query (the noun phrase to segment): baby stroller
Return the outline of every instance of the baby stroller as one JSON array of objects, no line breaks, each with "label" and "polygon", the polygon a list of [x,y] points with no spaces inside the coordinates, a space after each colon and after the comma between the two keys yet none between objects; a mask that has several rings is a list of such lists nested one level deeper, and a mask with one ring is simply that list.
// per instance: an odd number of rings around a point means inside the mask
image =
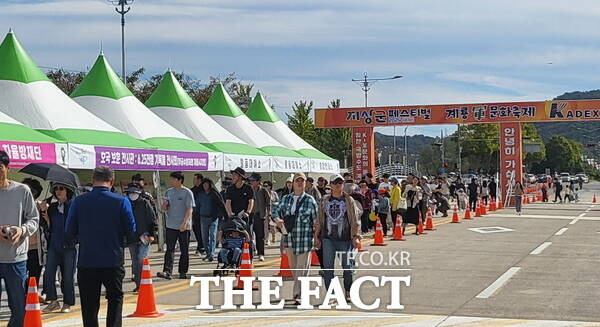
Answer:
[{"label": "baby stroller", "polygon": [[237,217],[230,217],[223,225],[219,234],[222,241],[222,247],[218,255],[217,266],[213,272],[213,276],[226,276],[233,272],[236,276],[239,274],[239,270],[243,248],[243,244],[249,241],[249,235],[246,229],[246,222]]}]

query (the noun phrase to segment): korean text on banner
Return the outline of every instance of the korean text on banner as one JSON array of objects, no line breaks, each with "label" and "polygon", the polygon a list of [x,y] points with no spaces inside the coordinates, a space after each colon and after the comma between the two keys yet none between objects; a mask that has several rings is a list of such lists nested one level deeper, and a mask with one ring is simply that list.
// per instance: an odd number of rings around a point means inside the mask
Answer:
[{"label": "korean text on banner", "polygon": [[205,171],[208,169],[208,153],[202,152],[188,152],[138,149],[103,147],[95,147],[96,161],[96,165],[106,165],[118,170],[184,170]]},{"label": "korean text on banner", "polygon": [[5,141],[0,141],[0,149],[6,152],[10,158],[12,167],[23,167],[31,163],[56,163],[56,158],[55,145],[50,143],[33,143],[27,142]]},{"label": "korean text on banner", "polygon": [[[516,181],[522,182],[522,151],[521,128],[521,123],[502,123],[500,126],[500,183],[501,189],[503,193],[501,200],[504,201],[506,197],[506,192],[513,189]],[[508,196],[512,196],[512,194],[508,194]]]}]

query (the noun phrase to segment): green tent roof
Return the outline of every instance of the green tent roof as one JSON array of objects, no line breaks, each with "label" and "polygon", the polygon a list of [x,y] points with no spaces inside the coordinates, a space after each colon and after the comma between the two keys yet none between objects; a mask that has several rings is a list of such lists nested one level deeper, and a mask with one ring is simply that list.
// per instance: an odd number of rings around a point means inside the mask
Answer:
[{"label": "green tent roof", "polygon": [[153,146],[122,133],[116,132],[94,130],[74,129],[59,129],[55,130],[36,130],[56,139],[61,140],[65,142],[82,144],[100,146],[122,147],[133,148],[138,148],[142,149],[147,148],[153,148]]},{"label": "green tent roof", "polygon": [[254,98],[246,114],[251,120],[256,121],[276,122],[281,120],[275,112],[266,102],[266,101],[259,91]]},{"label": "green tent roof", "polygon": [[184,109],[197,106],[193,100],[183,88],[173,73],[169,70],[162,77],[161,81],[145,104],[149,108],[165,106],[163,107],[171,107]]},{"label": "green tent roof", "polygon": [[133,95],[120,78],[111,67],[103,54],[100,54],[93,66],[82,81],[70,96],[73,98],[83,96],[98,96],[111,98],[116,100],[125,97]]},{"label": "green tent roof", "polygon": [[9,141],[27,142],[42,143],[60,143],[61,141],[29,128],[23,125],[3,122],[0,122],[0,140]]},{"label": "green tent roof", "polygon": [[2,62],[0,64],[0,80],[10,80],[25,83],[40,81],[50,81],[47,77],[37,66],[25,51],[12,31],[9,31],[0,46],[0,58],[2,58]]},{"label": "green tent roof", "polygon": [[203,108],[206,113],[210,115],[217,115],[233,117],[234,118],[245,114],[242,111],[231,98],[226,91],[222,84],[219,83],[215,88],[211,96]]}]

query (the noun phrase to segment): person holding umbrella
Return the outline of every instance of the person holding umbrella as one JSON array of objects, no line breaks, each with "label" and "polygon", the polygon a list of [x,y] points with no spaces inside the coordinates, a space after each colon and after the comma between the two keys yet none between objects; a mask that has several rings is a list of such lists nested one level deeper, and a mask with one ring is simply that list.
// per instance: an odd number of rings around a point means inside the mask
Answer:
[{"label": "person holding umbrella", "polygon": [[[44,313],[49,313],[60,309],[64,313],[70,312],[70,307],[75,305],[75,299],[74,280],[77,252],[74,241],[67,241],[65,238],[65,230],[66,220],[74,193],[70,188],[63,184],[57,183],[51,183],[51,192],[53,196],[57,201],[50,204],[43,214],[44,219],[49,223],[49,234],[47,260],[44,272],[44,289],[46,292],[46,300],[51,302],[43,310]],[[61,289],[63,296],[63,307],[61,308],[57,297],[56,286],[56,273],[59,266],[62,276]]]},{"label": "person holding umbrella", "polygon": [[2,215],[0,215],[0,277],[3,281],[6,289],[11,316],[8,322],[8,327],[14,327],[21,326],[25,315],[25,281],[27,274],[26,268],[28,245],[28,238],[34,234],[38,228],[39,222],[39,215],[30,189],[25,185],[8,179],[10,159],[6,151],[0,151],[0,208],[2,208]]}]

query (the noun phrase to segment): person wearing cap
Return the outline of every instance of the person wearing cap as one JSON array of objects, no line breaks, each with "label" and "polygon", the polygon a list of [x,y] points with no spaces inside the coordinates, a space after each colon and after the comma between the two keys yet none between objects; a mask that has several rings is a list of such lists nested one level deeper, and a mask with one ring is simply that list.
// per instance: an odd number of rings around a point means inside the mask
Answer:
[{"label": "person wearing cap", "polygon": [[322,196],[318,189],[317,188],[314,184],[314,179],[311,177],[307,177],[306,184],[306,189],[305,191],[314,198],[317,202],[318,203],[320,203]]},{"label": "person wearing cap", "polygon": [[315,227],[315,248],[323,248],[323,254],[324,280],[326,289],[328,289],[333,278],[333,272],[336,256],[341,254],[340,258],[341,264],[344,270],[343,274],[345,294],[346,299],[349,300],[353,279],[351,270],[352,266],[350,255],[354,248],[358,248],[361,239],[360,230],[360,219],[358,216],[358,209],[353,198],[342,190],[344,181],[341,175],[337,174],[330,177],[330,183],[332,190],[331,194],[324,197],[320,206]]},{"label": "person wearing cap", "polygon": [[179,243],[180,255],[178,267],[179,279],[186,279],[189,266],[189,253],[190,233],[192,221],[193,210],[195,206],[194,197],[192,191],[183,185],[184,181],[184,174],[180,171],[175,171],[170,174],[170,181],[171,187],[165,193],[161,209],[167,213],[165,221],[165,237],[167,248],[164,256],[163,271],[158,273],[157,276],[166,279],[172,279],[172,272],[174,263],[175,249],[176,244]]},{"label": "person wearing cap", "polygon": [[[65,226],[74,193],[70,188],[65,185],[58,183],[51,183],[51,192],[53,196],[57,201],[50,204],[42,217],[49,223],[49,233],[47,259],[44,271],[44,289],[46,293],[46,300],[50,302],[42,311],[47,313],[59,310],[64,313],[70,312],[70,307],[75,305],[75,292],[74,279],[76,267],[76,263],[77,251],[75,247],[75,242],[65,239]],[[59,266],[61,273],[61,292],[63,295],[63,304],[62,309],[58,300],[56,289],[56,273]]]},{"label": "person wearing cap", "polygon": [[259,261],[264,261],[265,247],[265,238],[266,236],[265,229],[268,229],[268,224],[270,220],[271,210],[271,197],[270,192],[261,186],[261,175],[257,173],[252,173],[248,179],[248,181],[253,190],[254,196],[254,203],[251,214],[251,219],[253,223],[253,230],[255,235],[255,239],[257,254],[259,257]]},{"label": "person wearing cap", "polygon": [[306,178],[305,174],[300,172],[293,175],[293,192],[284,196],[273,210],[272,215],[279,228],[284,231],[284,235],[282,239],[282,246],[286,248],[291,269],[294,277],[293,296],[293,300],[296,304],[300,304],[300,283],[298,278],[308,276],[310,264],[310,253],[313,247],[314,229],[314,222],[317,218],[318,205],[315,199],[305,192],[306,184]]},{"label": "person wearing cap", "polygon": [[26,277],[27,254],[29,238],[38,230],[39,216],[30,188],[26,185],[8,179],[10,159],[6,152],[0,150],[0,207],[2,211],[0,218],[0,278],[4,283],[4,287],[8,296],[8,305],[10,309],[10,317],[8,321],[8,327],[22,327],[25,314],[26,293],[24,288]]},{"label": "person wearing cap", "polygon": [[254,205],[254,192],[251,186],[245,183],[246,175],[245,170],[238,166],[236,169],[230,171],[232,181],[232,185],[227,188],[225,200],[225,209],[228,216],[236,216],[245,221],[248,233],[251,235],[253,228],[253,223],[250,218]]},{"label": "person wearing cap", "polygon": [[154,232],[156,224],[156,215],[149,201],[141,196],[142,190],[138,184],[132,183],[127,186],[125,193],[131,203],[132,209],[136,224],[136,233],[137,239],[128,245],[132,263],[132,268],[134,279],[136,285],[134,292],[138,291],[140,284],[142,267],[143,265],[143,259],[148,257],[148,252],[149,246],[154,240]]}]

